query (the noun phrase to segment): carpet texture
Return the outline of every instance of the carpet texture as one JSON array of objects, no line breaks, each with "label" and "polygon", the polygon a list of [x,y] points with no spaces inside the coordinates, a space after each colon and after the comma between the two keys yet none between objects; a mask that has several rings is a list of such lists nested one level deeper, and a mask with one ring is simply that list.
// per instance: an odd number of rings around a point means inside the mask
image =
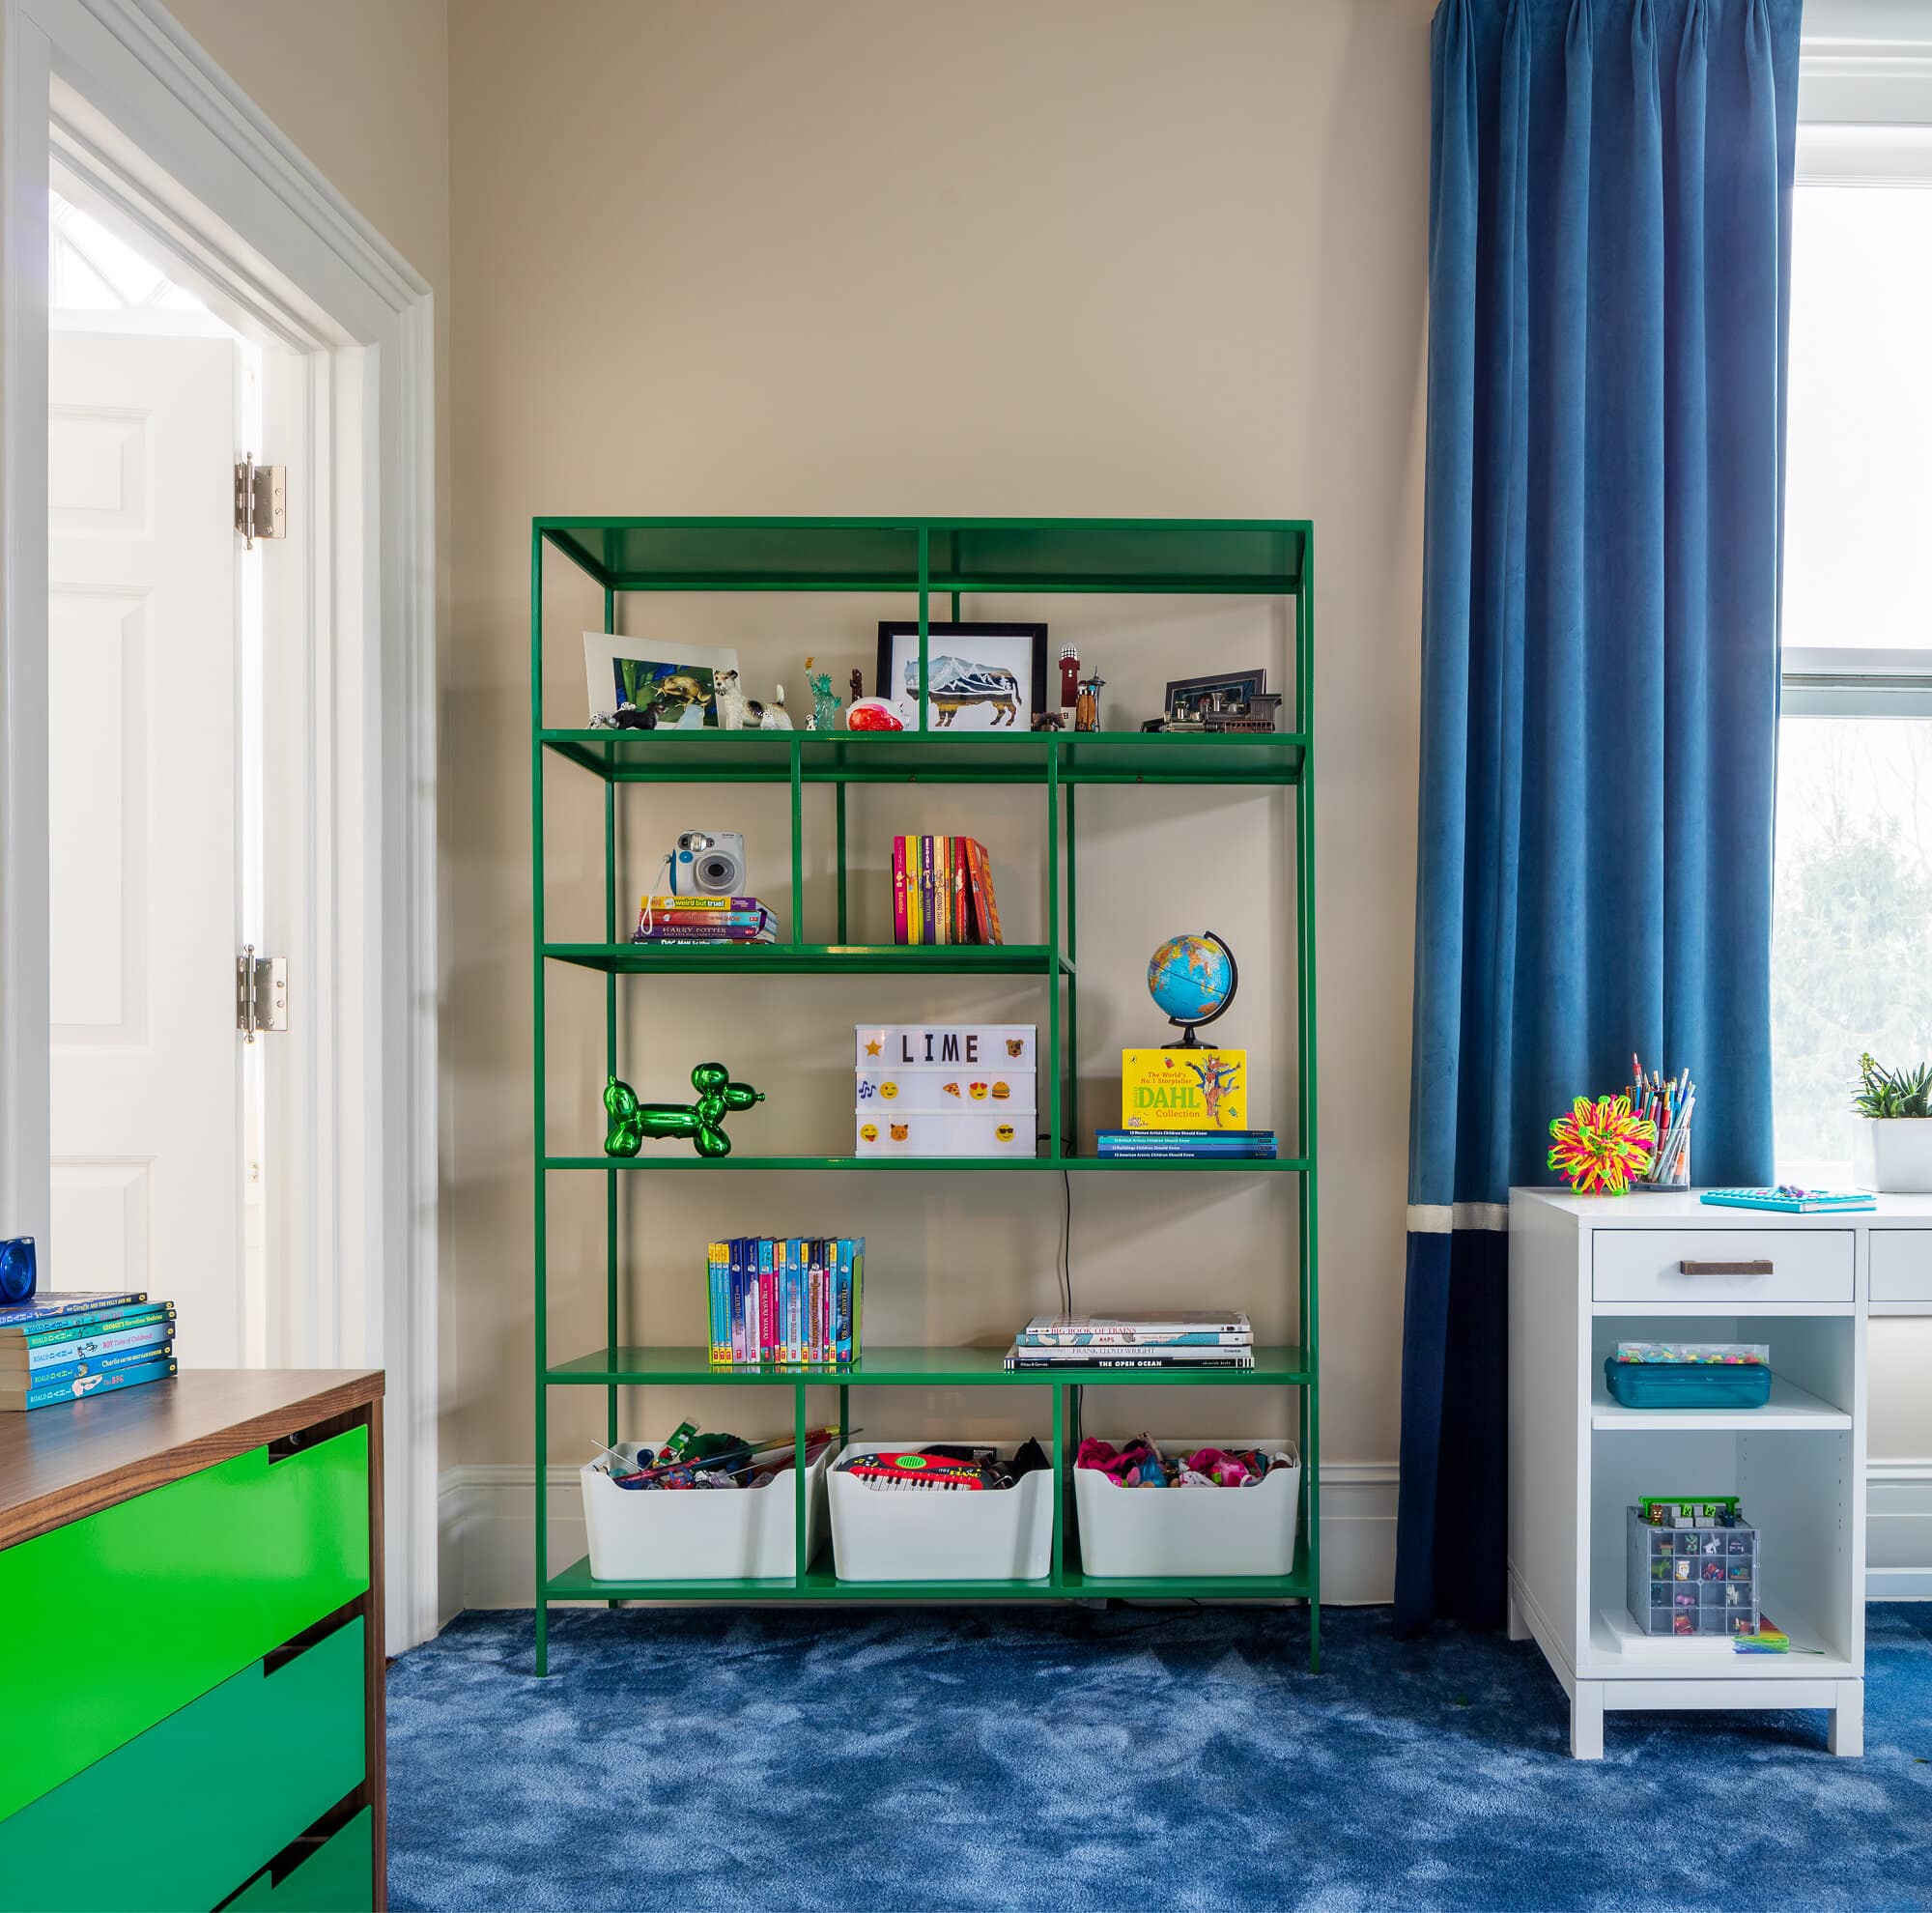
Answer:
[{"label": "carpet texture", "polygon": [[1446,1630],[1416,1643],[1396,1640],[1385,1609],[1325,1613],[1323,1674],[1305,1672],[1305,1617],[1293,1610],[564,1611],[552,1614],[552,1677],[533,1678],[529,1614],[468,1614],[392,1667],[389,1690],[390,1892],[396,1909],[635,1909],[639,1913],[1118,1913],[1321,1908],[1321,1913],[1586,1908],[1611,1913],[1932,1907],[1932,1608],[1890,1603],[1869,1609],[1866,1756],[1833,1759],[1822,1714],[1611,1714],[1601,1764],[1567,1757],[1567,1703],[1533,1644]]}]

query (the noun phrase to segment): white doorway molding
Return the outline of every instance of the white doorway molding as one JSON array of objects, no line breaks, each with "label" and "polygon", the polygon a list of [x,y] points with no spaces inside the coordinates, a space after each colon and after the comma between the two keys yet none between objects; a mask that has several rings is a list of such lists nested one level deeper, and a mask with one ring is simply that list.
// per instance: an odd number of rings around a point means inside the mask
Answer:
[{"label": "white doorway molding", "polygon": [[316,971],[270,1117],[301,1140],[301,1165],[270,1238],[287,1278],[277,1358],[294,1366],[384,1366],[389,1644],[392,1652],[436,1631],[439,881],[436,853],[434,383],[431,290],[151,0],[0,0],[0,1232],[48,1235],[47,401],[47,191],[55,165],[191,274],[213,307],[240,329],[279,345],[284,378],[264,394],[269,421],[290,453],[290,491],[308,504],[283,568],[300,713],[273,742],[303,768],[278,836],[294,861],[282,882]]}]

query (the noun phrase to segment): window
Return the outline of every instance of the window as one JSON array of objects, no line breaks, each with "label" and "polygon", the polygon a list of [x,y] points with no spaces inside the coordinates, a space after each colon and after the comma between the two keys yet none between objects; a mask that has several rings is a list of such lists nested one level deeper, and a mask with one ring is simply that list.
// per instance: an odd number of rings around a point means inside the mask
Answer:
[{"label": "window", "polygon": [[1840,1182],[1851,1172],[1850,1085],[1863,1050],[1893,1066],[1932,1059],[1932,585],[1923,564],[1932,518],[1932,355],[1925,350],[1926,315],[1932,308],[1932,135],[1911,128],[1802,128],[1794,223],[1784,585],[1784,698],[1780,740],[1773,988],[1774,1102],[1779,1173],[1798,1181]]}]

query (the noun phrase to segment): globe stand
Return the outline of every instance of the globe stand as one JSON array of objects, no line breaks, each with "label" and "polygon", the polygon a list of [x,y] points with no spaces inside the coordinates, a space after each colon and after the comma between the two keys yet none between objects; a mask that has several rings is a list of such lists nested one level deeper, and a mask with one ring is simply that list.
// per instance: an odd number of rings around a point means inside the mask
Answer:
[{"label": "globe stand", "polygon": [[1225,1014],[1235,1000],[1238,986],[1238,969],[1232,950],[1222,938],[1210,930],[1204,930],[1201,935],[1221,949],[1229,966],[1229,985],[1226,995],[1214,1011],[1202,1017],[1187,1019],[1169,1016],[1170,1026],[1182,1029],[1183,1035],[1179,1041],[1167,1043],[1161,1046],[1168,1049],[1201,1049],[1208,1047],[1200,1042],[1197,1033],[1198,1029]]}]

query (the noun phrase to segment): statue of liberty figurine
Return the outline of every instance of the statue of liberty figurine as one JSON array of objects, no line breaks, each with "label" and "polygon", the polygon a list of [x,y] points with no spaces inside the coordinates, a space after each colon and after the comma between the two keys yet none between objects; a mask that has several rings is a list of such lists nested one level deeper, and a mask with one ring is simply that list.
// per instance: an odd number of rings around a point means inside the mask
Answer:
[{"label": "statue of liberty figurine", "polygon": [[811,709],[808,728],[819,733],[837,729],[842,700],[833,693],[831,672],[827,671],[813,673],[811,670],[813,659],[808,656],[806,663],[809,689],[811,696]]}]

